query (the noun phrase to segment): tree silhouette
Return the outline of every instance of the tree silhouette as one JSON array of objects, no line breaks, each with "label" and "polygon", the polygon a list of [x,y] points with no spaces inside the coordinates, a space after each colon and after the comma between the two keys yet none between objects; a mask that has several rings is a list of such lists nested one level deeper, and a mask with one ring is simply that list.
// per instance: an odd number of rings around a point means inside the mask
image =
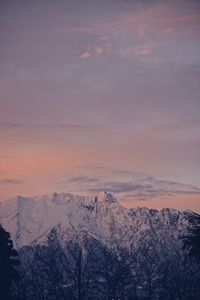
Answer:
[{"label": "tree silhouette", "polygon": [[0,293],[1,299],[8,300],[12,299],[11,292],[11,287],[13,283],[19,279],[19,274],[17,268],[17,267],[20,263],[18,259],[18,255],[16,251],[13,247],[13,243],[10,236],[9,232],[7,232],[0,224]]},{"label": "tree silhouette", "polygon": [[188,233],[182,238],[183,240],[183,249],[187,250],[190,257],[194,259],[196,261],[200,263],[200,216],[199,214],[195,214],[189,221],[190,225],[188,231]]}]

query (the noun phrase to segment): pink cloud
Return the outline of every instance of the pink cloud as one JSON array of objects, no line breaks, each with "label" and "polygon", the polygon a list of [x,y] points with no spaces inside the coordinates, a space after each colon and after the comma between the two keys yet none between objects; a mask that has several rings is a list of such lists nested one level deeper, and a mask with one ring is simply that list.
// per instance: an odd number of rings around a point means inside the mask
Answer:
[{"label": "pink cloud", "polygon": [[93,55],[89,52],[87,51],[83,53],[80,55],[81,60],[82,59],[86,59],[91,57]]},{"label": "pink cloud", "polygon": [[111,44],[107,43],[109,44],[105,44],[102,46],[90,45],[88,46],[86,51],[80,54],[82,55],[78,56],[83,59],[89,59],[87,58],[102,56],[107,55],[111,53],[112,53],[112,48]]}]

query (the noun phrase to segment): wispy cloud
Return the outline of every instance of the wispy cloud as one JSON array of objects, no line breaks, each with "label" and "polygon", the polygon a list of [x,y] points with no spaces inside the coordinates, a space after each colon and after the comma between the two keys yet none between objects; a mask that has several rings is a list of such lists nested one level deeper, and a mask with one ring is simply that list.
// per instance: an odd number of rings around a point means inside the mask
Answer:
[{"label": "wispy cloud", "polygon": [[97,183],[99,182],[99,178],[97,178],[86,176],[76,176],[74,177],[73,177],[67,180],[68,183],[79,183],[84,184],[82,183],[86,184]]},{"label": "wispy cloud", "polygon": [[16,179],[4,178],[6,179],[1,179],[0,182],[0,184],[7,185],[17,185],[24,184],[24,180]]},{"label": "wispy cloud", "polygon": [[174,181],[161,179],[153,176],[148,176],[142,173],[123,170],[117,169],[112,169],[100,167],[95,170],[101,175],[87,176],[71,177],[66,180],[65,184],[70,185],[72,189],[76,186],[82,191],[88,191],[93,193],[97,193],[103,191],[108,191],[118,196],[123,197],[123,199],[128,201],[137,199],[138,200],[151,200],[157,198],[163,198],[174,197],[178,195],[189,195],[200,196],[200,188],[187,184],[178,183]]},{"label": "wispy cloud", "polygon": [[76,124],[68,123],[50,122],[43,123],[41,122],[34,122],[32,123],[29,121],[25,122],[0,122],[0,129],[4,129],[3,130],[7,129],[11,129],[30,128],[50,128],[48,127],[56,128],[81,129],[90,129],[95,127],[99,127],[99,126],[91,124]]},{"label": "wispy cloud", "polygon": [[200,195],[200,189],[192,186],[176,183],[172,183],[169,181],[165,181],[154,178],[149,181],[147,177],[145,179],[127,182],[105,182],[95,186],[90,189],[91,192],[99,192],[105,190],[115,194],[122,194],[126,200],[126,198],[130,200],[131,198],[141,200],[150,200],[156,197],[172,197],[175,195]]},{"label": "wispy cloud", "polygon": [[102,45],[93,45],[95,46],[89,45],[86,50],[86,51],[80,54],[80,58],[85,59],[94,57],[98,57],[107,55],[112,53],[112,48],[111,44],[104,44]]}]

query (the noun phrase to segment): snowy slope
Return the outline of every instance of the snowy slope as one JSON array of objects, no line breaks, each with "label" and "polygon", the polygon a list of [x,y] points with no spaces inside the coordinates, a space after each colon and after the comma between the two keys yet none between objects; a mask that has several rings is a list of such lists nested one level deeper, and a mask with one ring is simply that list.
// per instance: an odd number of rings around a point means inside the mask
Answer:
[{"label": "snowy slope", "polygon": [[188,223],[188,217],[193,213],[189,211],[180,212],[172,209],[163,209],[160,211],[144,208],[127,209],[122,207],[117,201],[115,197],[108,193],[103,192],[95,196],[78,196],[66,193],[45,195],[32,198],[18,197],[8,200],[0,204],[0,222],[11,234],[13,240],[17,248],[34,243],[44,241],[52,228],[59,225],[64,233],[66,239],[70,238],[74,233],[86,233],[94,237],[107,245],[118,244],[122,246],[129,247],[134,244],[140,239],[157,238],[161,238],[166,235],[176,238],[183,233]]}]

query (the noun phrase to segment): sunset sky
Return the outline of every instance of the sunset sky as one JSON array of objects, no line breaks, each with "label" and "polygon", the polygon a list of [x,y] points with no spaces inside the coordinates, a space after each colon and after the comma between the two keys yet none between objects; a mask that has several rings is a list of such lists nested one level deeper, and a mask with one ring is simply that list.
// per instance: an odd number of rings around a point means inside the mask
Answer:
[{"label": "sunset sky", "polygon": [[52,192],[95,193],[106,189],[116,195],[124,206],[170,207],[200,211],[200,0],[175,0],[169,1],[143,0],[0,0],[0,201],[19,194],[28,196]]}]

